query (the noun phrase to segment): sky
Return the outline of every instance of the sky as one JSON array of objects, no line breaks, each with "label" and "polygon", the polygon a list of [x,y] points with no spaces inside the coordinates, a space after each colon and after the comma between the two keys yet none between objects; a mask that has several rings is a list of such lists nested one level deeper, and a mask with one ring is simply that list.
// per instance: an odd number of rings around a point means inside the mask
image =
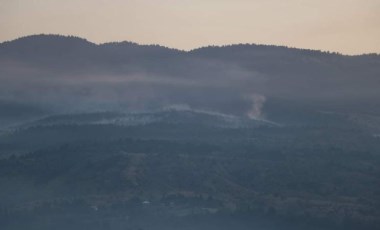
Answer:
[{"label": "sky", "polygon": [[345,54],[380,53],[380,0],[201,0],[0,0],[0,41],[12,40],[19,37],[35,34],[53,34],[72,35],[82,37],[96,43],[101,43],[113,41],[131,41],[143,44],[159,44],[169,47],[187,50],[209,45],[221,45],[241,43],[254,43],[259,44],[282,45],[293,47],[339,52]]}]

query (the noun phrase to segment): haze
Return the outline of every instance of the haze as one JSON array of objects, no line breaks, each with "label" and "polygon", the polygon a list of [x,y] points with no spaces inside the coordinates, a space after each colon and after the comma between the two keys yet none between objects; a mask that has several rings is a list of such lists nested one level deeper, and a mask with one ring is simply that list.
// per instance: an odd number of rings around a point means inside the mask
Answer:
[{"label": "haze", "polygon": [[207,45],[220,45],[236,43],[251,43],[283,45],[294,47],[335,51],[347,54],[380,53],[380,0],[327,0],[313,1],[291,0],[153,0],[114,0],[110,1],[102,0],[0,0],[0,41],[11,40],[25,35],[45,33],[81,36],[98,43],[127,40],[148,44],[159,44],[171,47],[188,50]]}]

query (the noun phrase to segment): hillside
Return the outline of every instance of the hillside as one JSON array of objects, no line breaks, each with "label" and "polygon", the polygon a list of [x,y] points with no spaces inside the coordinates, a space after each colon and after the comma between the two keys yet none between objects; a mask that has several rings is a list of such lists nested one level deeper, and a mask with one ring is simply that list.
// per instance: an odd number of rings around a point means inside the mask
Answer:
[{"label": "hillside", "polygon": [[81,38],[52,35],[35,35],[0,44],[0,227],[3,230],[39,229],[147,230],[152,229],[211,230],[215,229],[314,230],[371,230],[380,228],[380,92],[380,55],[345,56],[341,54],[282,47],[248,44],[205,47],[186,52],[155,45],[141,45],[129,42],[114,42],[103,44],[95,44]]},{"label": "hillside", "polygon": [[379,114],[379,95],[378,90],[380,71],[380,55],[345,56],[333,53],[263,45],[233,45],[222,47],[206,47],[187,52],[167,48],[155,45],[140,45],[128,42],[95,44],[80,38],[54,35],[35,35],[0,44],[0,74],[2,83],[0,97],[4,101],[30,103],[58,112],[85,111],[131,110],[157,109],[176,104],[186,105],[196,109],[202,109],[238,115],[244,115],[250,112],[252,105],[257,98],[280,101],[284,103],[307,105],[317,110],[355,111]]}]

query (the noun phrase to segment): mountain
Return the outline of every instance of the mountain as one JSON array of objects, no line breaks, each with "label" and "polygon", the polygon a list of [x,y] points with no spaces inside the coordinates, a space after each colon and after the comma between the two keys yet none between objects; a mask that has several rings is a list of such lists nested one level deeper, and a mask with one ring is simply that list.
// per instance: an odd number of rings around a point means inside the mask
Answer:
[{"label": "mountain", "polygon": [[356,56],[345,56],[340,54],[273,46],[255,45],[233,45],[221,47],[206,47],[186,52],[154,45],[140,45],[129,42],[95,44],[81,38],[52,35],[36,35],[18,39],[0,44],[0,74],[2,83],[0,97],[3,101],[20,102],[36,105],[51,111],[62,112],[83,112],[90,111],[127,110],[131,111],[157,109],[177,104],[189,106],[195,109],[213,111],[242,116],[250,113],[255,106],[260,107],[271,100],[311,107],[315,110],[359,111],[363,113],[379,114],[379,99],[378,87],[380,83],[380,56],[375,54]]},{"label": "mountain", "polygon": [[295,229],[331,230],[380,229],[380,92],[380,56],[376,54],[349,56],[333,53],[283,47],[247,44],[205,47],[189,51],[177,50],[155,45],[141,45],[129,42],[118,42],[95,44],[81,38],[55,35],[33,35],[0,44],[0,227],[5,230],[35,229],[42,230],[56,229],[133,230],[139,229],[228,230],[266,229],[270,230]]}]

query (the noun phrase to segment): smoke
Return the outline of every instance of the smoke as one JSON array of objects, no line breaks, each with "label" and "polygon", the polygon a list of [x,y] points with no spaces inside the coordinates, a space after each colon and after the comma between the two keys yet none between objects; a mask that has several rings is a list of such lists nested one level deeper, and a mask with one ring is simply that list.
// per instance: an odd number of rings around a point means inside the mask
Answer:
[{"label": "smoke", "polygon": [[177,111],[191,111],[192,109],[189,105],[185,104],[175,104],[173,105],[165,106],[164,105],[163,110],[170,111],[172,110]]},{"label": "smoke", "polygon": [[[216,61],[186,59],[181,61],[174,69],[163,62],[155,68],[140,66],[138,70],[132,70],[128,72],[114,72],[105,67],[100,71],[95,71],[91,68],[84,67],[81,71],[70,72],[66,69],[49,69],[50,66],[27,65],[22,61],[5,62],[0,59],[0,100],[20,102],[28,104],[35,104],[50,111],[61,113],[122,110],[133,111],[142,111],[159,109],[169,105],[181,105],[182,109],[189,108],[207,111],[216,111],[224,114],[245,115],[251,103],[245,99],[243,95],[249,95],[251,91],[256,91],[253,86],[257,87],[262,79],[259,74],[249,72],[234,64],[223,63]],[[242,86],[241,82],[246,82]],[[134,66],[138,64],[130,64]]]},{"label": "smoke", "polygon": [[[327,75],[334,72],[333,66],[317,64],[299,65],[298,57],[303,61],[305,57],[300,54],[294,61],[283,63],[283,59],[272,59],[273,54],[277,58],[276,50],[269,54],[252,52],[241,52],[238,46],[233,49],[237,56],[231,57],[221,49],[221,54],[214,53],[213,49],[204,49],[205,54],[195,52],[184,55],[168,54],[163,51],[162,56],[150,56],[145,53],[145,48],[141,47],[141,59],[130,56],[128,52],[116,52],[116,50],[104,47],[99,52],[107,52],[105,56],[94,57],[92,52],[85,54],[78,53],[79,61],[87,60],[85,65],[79,64],[74,59],[42,53],[30,54],[26,59],[11,55],[3,57],[0,54],[0,100],[35,105],[49,111],[61,113],[119,110],[136,111],[155,110],[170,105],[177,105],[177,109],[189,108],[205,111],[212,111],[239,116],[246,116],[252,119],[263,119],[263,106],[269,98],[326,106],[327,102],[332,106],[339,101],[347,104],[348,98],[359,100],[379,98],[378,87],[378,67],[368,70],[363,67],[350,72],[367,74],[365,78],[358,78],[348,71],[333,75]],[[269,58],[251,64],[247,62],[252,57],[260,59],[261,55]],[[280,65],[283,73],[272,67]],[[320,70],[321,71],[310,71],[310,67]]]},{"label": "smoke", "polygon": [[248,113],[248,117],[252,119],[261,119],[263,114],[262,113],[262,109],[264,104],[266,100],[266,97],[262,95],[256,94],[254,94],[249,97],[252,103],[252,106]]}]

